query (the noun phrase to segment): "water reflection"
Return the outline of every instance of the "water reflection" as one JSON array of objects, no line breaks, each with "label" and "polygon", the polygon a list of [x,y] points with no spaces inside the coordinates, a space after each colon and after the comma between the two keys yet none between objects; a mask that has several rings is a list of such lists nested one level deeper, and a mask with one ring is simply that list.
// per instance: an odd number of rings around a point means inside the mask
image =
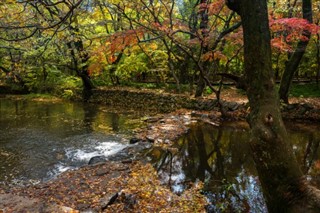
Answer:
[{"label": "water reflection", "polygon": [[[248,127],[246,123],[225,123],[220,127],[216,127],[206,124],[192,126],[190,132],[179,140],[175,149],[163,150],[159,147],[153,149],[147,154],[154,165],[158,168],[160,176],[164,183],[169,185],[175,192],[180,193],[193,182],[200,180],[205,183],[204,192],[212,204],[208,208],[208,212],[267,212],[253,160],[250,154],[250,150],[247,142],[249,139]],[[314,182],[319,179],[320,162],[319,159],[319,132],[315,130],[320,126],[314,127],[296,124],[288,124],[290,139],[295,149],[299,161]]]},{"label": "water reflection", "polygon": [[14,180],[47,179],[69,168],[73,168],[87,163],[89,158],[95,155],[108,155],[120,150],[126,146],[128,137],[133,129],[139,126],[142,122],[138,119],[139,115],[129,114],[120,114],[108,112],[104,109],[92,104],[30,102],[32,101],[0,99],[0,182],[4,181],[10,183]]},{"label": "water reflection", "polygon": [[84,115],[83,119],[84,129],[87,133],[90,133],[94,131],[94,129],[92,125],[94,122],[96,118],[97,114],[99,110],[97,105],[83,103],[83,107]]}]

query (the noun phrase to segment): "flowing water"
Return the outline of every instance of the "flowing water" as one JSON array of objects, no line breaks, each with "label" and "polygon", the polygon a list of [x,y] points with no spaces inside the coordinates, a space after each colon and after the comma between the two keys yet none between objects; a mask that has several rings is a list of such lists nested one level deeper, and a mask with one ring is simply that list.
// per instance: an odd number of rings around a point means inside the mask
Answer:
[{"label": "flowing water", "polygon": [[[17,100],[0,99],[0,183],[15,184],[49,179],[68,169],[87,164],[91,157],[99,155],[109,156],[126,147],[133,129],[141,125],[141,116],[131,113],[111,113],[105,108],[94,105],[64,102],[52,103]],[[145,153],[146,157],[158,169],[162,182],[168,185],[177,193],[181,193],[193,183],[199,181],[204,182],[205,186],[203,192],[213,204],[207,207],[209,212],[267,212],[255,167],[248,148],[249,133],[247,124],[238,122],[227,122],[218,127],[207,124],[198,124],[191,126],[189,133],[179,139],[177,145],[171,149],[152,148]],[[303,124],[290,122],[286,124],[293,147],[299,161],[309,180],[320,187],[320,152],[319,148],[320,138],[319,125]]]},{"label": "flowing water", "polygon": [[0,99],[0,182],[5,183],[16,184],[49,179],[68,169],[77,167],[87,164],[91,157],[101,155],[108,156],[113,154],[127,146],[128,142],[128,137],[133,129],[141,124],[137,115],[111,113],[100,107],[94,105],[64,102],[52,103],[17,100]]}]

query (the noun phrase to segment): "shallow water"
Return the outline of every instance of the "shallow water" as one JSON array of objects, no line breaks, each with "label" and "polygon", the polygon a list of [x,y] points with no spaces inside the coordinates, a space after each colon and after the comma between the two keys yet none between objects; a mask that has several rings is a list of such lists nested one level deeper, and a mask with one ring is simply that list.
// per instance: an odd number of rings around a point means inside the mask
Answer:
[{"label": "shallow water", "polygon": [[[168,184],[175,192],[180,193],[187,188],[194,182],[201,181],[205,183],[204,193],[208,198],[212,204],[208,207],[208,212],[267,212],[265,203],[260,186],[257,174],[248,144],[249,136],[248,126],[246,123],[234,122],[225,123],[218,127],[207,124],[192,126],[190,132],[179,140],[176,149],[167,150],[163,150],[159,148],[154,148],[147,153],[149,159],[157,168],[164,184]],[[291,141],[301,166],[308,176],[310,181],[312,181],[319,186],[320,164],[320,153],[319,146],[320,138],[319,125],[311,125],[295,123],[287,123],[288,130]]]},{"label": "shallow water", "polygon": [[25,181],[32,182],[36,182],[40,180],[47,180],[68,169],[75,168],[88,163],[89,159],[94,156],[101,155],[108,156],[113,154],[127,146],[128,142],[128,137],[133,129],[141,124],[138,115],[122,114],[108,112],[103,108],[90,104],[60,102],[56,103],[36,102],[20,100],[16,100],[0,99],[0,182],[15,184],[23,183]]},{"label": "shallow water", "polygon": [[[52,178],[64,171],[87,164],[91,157],[99,155],[109,156],[121,150],[127,146],[133,129],[142,125],[140,115],[129,113],[112,113],[106,108],[90,104],[85,104],[62,102],[56,103],[36,102],[17,100],[0,99],[0,183],[11,184],[21,184],[32,183]],[[247,142],[249,138],[248,125],[243,122],[227,122],[218,127],[207,124],[193,125],[188,133],[179,139],[176,147],[166,150],[156,147],[146,152],[147,159],[153,163],[158,170],[163,183],[168,185],[177,193],[181,193],[195,182],[202,181],[205,185],[203,192],[212,204],[208,208],[208,212],[267,212],[256,171]],[[320,186],[320,126],[292,122],[286,124],[292,144],[302,168],[311,182]]]}]

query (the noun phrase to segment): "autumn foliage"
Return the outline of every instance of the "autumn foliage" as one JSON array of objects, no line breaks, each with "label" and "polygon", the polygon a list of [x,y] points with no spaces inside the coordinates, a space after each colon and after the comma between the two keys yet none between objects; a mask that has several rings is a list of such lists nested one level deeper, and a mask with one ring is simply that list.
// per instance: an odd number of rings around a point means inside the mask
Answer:
[{"label": "autumn foliage", "polygon": [[157,173],[150,163],[145,165],[138,163],[134,167],[129,177],[125,180],[126,186],[121,192],[119,200],[108,208],[106,212],[164,212],[175,212],[179,213],[196,212],[205,212],[205,207],[207,202],[204,196],[200,194],[203,185],[199,183],[187,190],[181,195],[177,195],[170,191],[166,186],[162,186],[158,178]]}]

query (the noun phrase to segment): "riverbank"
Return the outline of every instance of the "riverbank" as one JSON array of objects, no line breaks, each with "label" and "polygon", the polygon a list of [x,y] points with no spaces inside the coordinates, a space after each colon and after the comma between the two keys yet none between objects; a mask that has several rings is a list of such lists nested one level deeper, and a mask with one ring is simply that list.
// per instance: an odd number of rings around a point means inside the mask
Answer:
[{"label": "riverbank", "polygon": [[[165,186],[161,185],[154,170],[149,164],[145,165],[141,164],[145,156],[141,155],[141,151],[150,146],[159,146],[173,152],[172,145],[179,137],[187,132],[191,123],[204,122],[217,126],[225,120],[244,120],[250,109],[247,105],[246,97],[235,90],[222,92],[222,98],[225,102],[224,118],[214,105],[212,111],[190,108],[178,109],[165,113],[153,112],[151,116],[145,118],[146,128],[140,129],[131,141],[134,145],[122,151],[123,157],[113,156],[112,161],[103,162],[66,172],[49,182],[23,188],[9,188],[0,190],[1,197],[0,206],[0,211],[7,212],[52,212],[56,211],[69,212],[89,211],[94,212],[132,212],[145,210],[149,212],[164,209],[170,212],[186,212],[190,208],[199,212],[205,211],[206,201],[199,191],[201,185],[196,185],[180,197],[174,194]],[[300,119],[305,121],[314,122],[319,119],[320,99],[291,99],[294,105],[283,106],[284,119]],[[146,92],[136,91],[120,91],[116,98],[127,97],[122,95],[132,93],[141,94],[142,98],[146,97]],[[126,100],[116,107],[135,105],[134,99]],[[212,96],[196,100],[202,103],[212,103]],[[147,97],[152,97],[151,101],[157,103],[157,95],[149,92]],[[146,102],[142,105],[146,108],[152,103]],[[188,99],[187,94],[178,100]],[[154,104],[160,106],[165,106],[168,102],[163,102],[164,104]],[[160,101],[165,99],[161,92]]]},{"label": "riverbank", "polygon": [[[210,115],[215,114],[212,119],[214,120],[222,116],[223,119],[244,120],[250,110],[248,104],[248,100],[244,92],[233,87],[229,87],[221,91],[221,101],[220,99],[221,108],[213,94],[198,98],[194,98],[194,96],[189,94],[176,94],[165,92],[164,90],[146,89],[138,89],[127,87],[113,87],[111,88],[105,87],[94,89],[92,98],[90,100],[91,103],[102,104],[114,108],[119,108],[126,109],[126,108],[148,112],[165,113],[169,113],[181,109],[195,111],[199,114],[203,113],[209,116]],[[289,119],[316,122],[320,121],[320,97],[311,98],[297,97],[293,97],[289,99],[289,105],[281,104],[281,107],[284,119]],[[224,112],[221,115],[220,111]]]}]

